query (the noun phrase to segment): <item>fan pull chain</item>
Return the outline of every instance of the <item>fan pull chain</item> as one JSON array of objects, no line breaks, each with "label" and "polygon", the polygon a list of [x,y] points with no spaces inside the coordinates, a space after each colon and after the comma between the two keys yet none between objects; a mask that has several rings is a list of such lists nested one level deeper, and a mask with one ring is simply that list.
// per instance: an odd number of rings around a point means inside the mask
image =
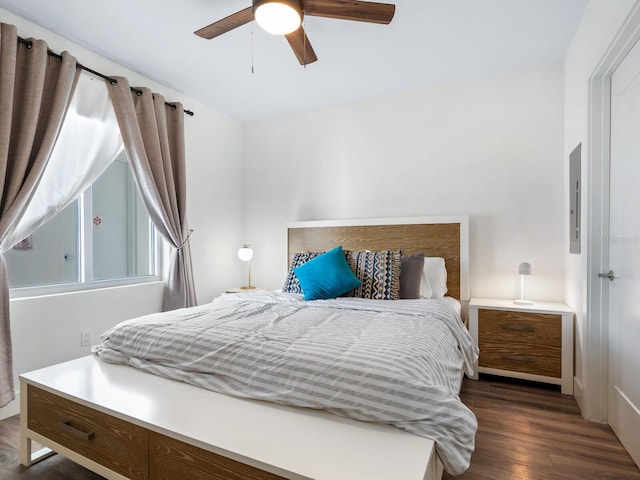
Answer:
[{"label": "fan pull chain", "polygon": [[254,38],[254,21],[252,21],[251,24],[251,73],[254,74],[254,47],[255,43]]}]

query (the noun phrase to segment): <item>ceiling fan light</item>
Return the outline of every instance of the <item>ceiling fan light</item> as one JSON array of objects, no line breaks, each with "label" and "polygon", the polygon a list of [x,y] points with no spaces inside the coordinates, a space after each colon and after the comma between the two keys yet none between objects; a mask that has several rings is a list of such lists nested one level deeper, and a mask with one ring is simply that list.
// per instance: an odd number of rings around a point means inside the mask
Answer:
[{"label": "ceiling fan light", "polygon": [[299,1],[283,0],[255,0],[253,7],[255,20],[263,29],[270,33],[278,35],[285,35],[293,32],[300,27],[302,20],[302,10]]}]

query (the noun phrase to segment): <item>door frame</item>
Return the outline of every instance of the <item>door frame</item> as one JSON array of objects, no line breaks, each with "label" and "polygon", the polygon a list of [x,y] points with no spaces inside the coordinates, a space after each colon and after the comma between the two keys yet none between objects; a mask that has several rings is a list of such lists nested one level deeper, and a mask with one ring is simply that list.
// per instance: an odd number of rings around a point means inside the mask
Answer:
[{"label": "door frame", "polygon": [[583,414],[586,418],[607,423],[608,411],[608,376],[609,361],[608,353],[609,331],[609,282],[598,277],[598,273],[609,271],[608,237],[609,231],[609,197],[611,78],[614,72],[640,37],[640,2],[636,2],[589,80],[588,122],[587,139],[587,183],[588,187],[587,210],[588,219],[586,296],[585,337],[585,389]]}]

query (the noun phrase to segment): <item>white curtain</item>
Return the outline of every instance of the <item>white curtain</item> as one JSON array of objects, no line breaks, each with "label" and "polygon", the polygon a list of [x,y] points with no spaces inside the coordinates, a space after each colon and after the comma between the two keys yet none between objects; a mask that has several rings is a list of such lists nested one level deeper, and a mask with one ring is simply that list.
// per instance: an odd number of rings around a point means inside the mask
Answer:
[{"label": "white curtain", "polygon": [[30,234],[77,198],[79,194],[95,182],[123,149],[122,139],[111,101],[104,81],[84,71],[80,75],[73,99],[46,169],[32,200],[20,222],[15,225],[0,247],[4,250],[11,248],[14,244]]}]

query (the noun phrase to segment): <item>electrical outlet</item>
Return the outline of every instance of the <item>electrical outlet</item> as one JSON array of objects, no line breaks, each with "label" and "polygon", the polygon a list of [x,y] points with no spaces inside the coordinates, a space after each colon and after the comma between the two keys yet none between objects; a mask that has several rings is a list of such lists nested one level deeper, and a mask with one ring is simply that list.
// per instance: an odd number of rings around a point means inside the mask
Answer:
[{"label": "electrical outlet", "polygon": [[81,346],[90,346],[91,344],[91,331],[89,330],[84,330],[82,331],[81,332]]}]

